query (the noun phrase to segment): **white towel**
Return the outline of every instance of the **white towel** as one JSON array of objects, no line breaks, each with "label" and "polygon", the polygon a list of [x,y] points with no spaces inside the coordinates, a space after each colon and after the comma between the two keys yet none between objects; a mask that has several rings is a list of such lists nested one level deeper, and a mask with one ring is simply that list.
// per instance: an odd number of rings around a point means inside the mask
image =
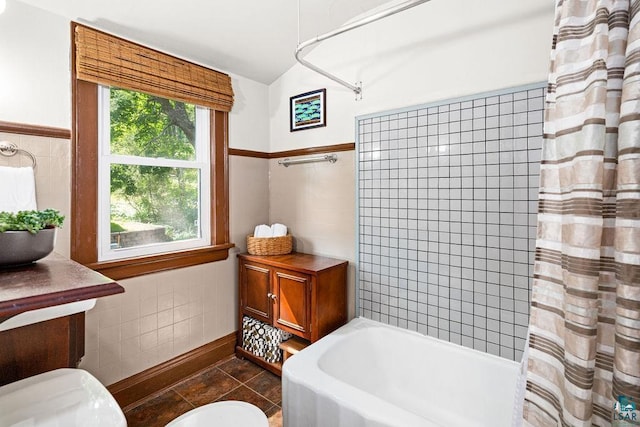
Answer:
[{"label": "white towel", "polygon": [[287,235],[287,228],[284,224],[274,223],[276,224],[272,224],[271,228],[273,237],[283,237]]},{"label": "white towel", "polygon": [[261,238],[272,237],[272,231],[270,226],[263,224],[256,226],[254,230],[254,235],[253,237],[257,238]]},{"label": "white towel", "polygon": [[0,166],[0,211],[6,211],[14,213],[24,210],[37,210],[34,171],[32,167],[14,167]]}]

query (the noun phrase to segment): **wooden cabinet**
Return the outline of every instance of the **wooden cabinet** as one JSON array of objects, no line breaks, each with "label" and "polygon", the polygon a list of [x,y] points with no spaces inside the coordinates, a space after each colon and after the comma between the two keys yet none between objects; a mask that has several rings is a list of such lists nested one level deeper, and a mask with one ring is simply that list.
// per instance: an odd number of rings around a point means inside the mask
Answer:
[{"label": "wooden cabinet", "polygon": [[[124,288],[112,280],[75,262],[54,253],[33,264],[0,269],[0,323],[23,312],[125,292]],[[78,313],[31,324],[0,332],[0,386],[34,375],[58,368],[68,367],[75,368],[84,354],[85,323],[85,312]]]},{"label": "wooden cabinet", "polygon": [[272,256],[257,256],[246,254],[239,255],[239,272],[240,300],[237,355],[250,359],[280,375],[280,365],[266,362],[241,348],[242,340],[242,320],[245,315],[261,321],[293,334],[310,342],[314,342],[347,322],[347,261],[301,253],[293,253],[288,255]]}]

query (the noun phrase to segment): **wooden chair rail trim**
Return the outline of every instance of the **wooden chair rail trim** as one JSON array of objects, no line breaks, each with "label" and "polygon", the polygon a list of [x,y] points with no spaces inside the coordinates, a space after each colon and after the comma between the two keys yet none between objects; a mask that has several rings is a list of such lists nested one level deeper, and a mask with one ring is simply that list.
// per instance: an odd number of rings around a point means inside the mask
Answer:
[{"label": "wooden chair rail trim", "polygon": [[283,151],[270,153],[257,151],[229,148],[228,152],[229,155],[269,159],[274,159],[307,155],[328,153],[344,151],[355,151],[355,143],[347,143],[332,145],[311,147],[293,150]]},{"label": "wooden chair rail trim", "polygon": [[229,155],[244,157],[249,157],[258,158],[269,159],[270,154],[266,152],[263,152],[250,150],[230,148],[228,150]]},{"label": "wooden chair rail trim", "polygon": [[66,139],[71,139],[71,131],[68,129],[36,125],[19,123],[0,121],[0,132],[17,134],[46,137]]}]

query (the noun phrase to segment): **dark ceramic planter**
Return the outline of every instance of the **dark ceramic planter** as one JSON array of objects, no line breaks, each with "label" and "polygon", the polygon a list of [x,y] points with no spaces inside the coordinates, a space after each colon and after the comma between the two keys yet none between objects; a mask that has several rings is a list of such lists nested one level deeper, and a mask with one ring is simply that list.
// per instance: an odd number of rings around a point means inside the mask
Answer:
[{"label": "dark ceramic planter", "polygon": [[41,230],[34,234],[27,231],[7,231],[0,233],[0,267],[28,264],[36,261],[48,255],[53,251],[56,234],[56,228],[50,228]]}]

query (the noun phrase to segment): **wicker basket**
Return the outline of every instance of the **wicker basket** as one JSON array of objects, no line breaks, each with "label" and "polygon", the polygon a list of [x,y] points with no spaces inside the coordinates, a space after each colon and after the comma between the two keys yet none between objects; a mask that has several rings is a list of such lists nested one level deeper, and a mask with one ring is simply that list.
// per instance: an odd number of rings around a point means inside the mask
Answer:
[{"label": "wicker basket", "polygon": [[291,234],[287,234],[286,236],[278,237],[255,238],[251,235],[247,236],[247,251],[252,255],[282,255],[290,253],[292,250],[293,243]]}]

